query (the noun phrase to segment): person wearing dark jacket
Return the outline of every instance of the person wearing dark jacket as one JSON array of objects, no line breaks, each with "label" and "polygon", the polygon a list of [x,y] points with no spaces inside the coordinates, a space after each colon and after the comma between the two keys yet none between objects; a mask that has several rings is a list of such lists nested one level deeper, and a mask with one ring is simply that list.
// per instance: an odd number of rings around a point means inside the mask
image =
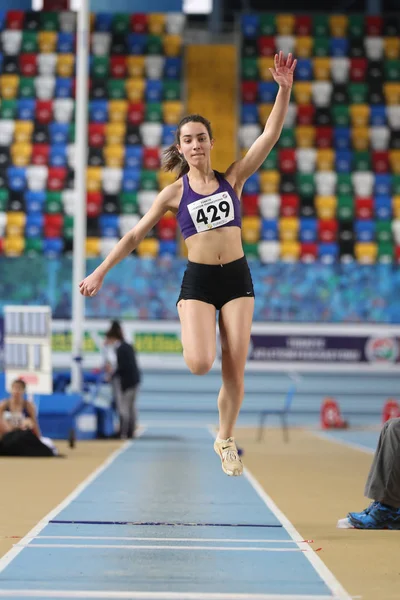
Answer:
[{"label": "person wearing dark jacket", "polygon": [[125,439],[134,437],[137,426],[137,413],[136,402],[137,392],[140,381],[140,372],[137,363],[135,351],[132,345],[125,341],[120,324],[114,321],[106,334],[106,345],[113,348],[116,360],[114,366],[110,363],[106,363],[106,369],[110,374],[118,412],[120,421],[120,437]]}]

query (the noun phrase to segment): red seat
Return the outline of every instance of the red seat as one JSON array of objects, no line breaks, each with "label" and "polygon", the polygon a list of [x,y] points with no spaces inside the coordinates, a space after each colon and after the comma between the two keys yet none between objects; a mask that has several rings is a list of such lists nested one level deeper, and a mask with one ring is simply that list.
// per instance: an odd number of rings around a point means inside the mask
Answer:
[{"label": "red seat", "polygon": [[258,95],[258,81],[242,81],[242,101],[245,103],[256,103]]},{"label": "red seat", "polygon": [[36,102],[35,115],[37,122],[41,124],[48,124],[52,121],[53,117],[53,100],[37,100]]},{"label": "red seat", "polygon": [[50,167],[48,173],[48,178],[47,189],[50,191],[62,191],[65,186],[65,181],[67,174],[67,169],[63,167]]},{"label": "red seat", "polygon": [[337,241],[337,235],[338,225],[337,221],[332,219],[333,220],[318,220],[318,236],[320,241],[329,243]]},{"label": "red seat", "polygon": [[362,220],[369,220],[373,219],[373,206],[374,204],[372,196],[367,198],[356,197],[355,202],[355,208],[356,218]]},{"label": "red seat", "polygon": [[31,161],[33,165],[48,165],[48,160],[50,148],[50,144],[34,144],[32,148],[32,152]]},{"label": "red seat", "polygon": [[112,77],[117,78],[125,78],[127,73],[126,56],[111,56],[110,65],[110,73]]},{"label": "red seat", "polygon": [[24,28],[23,26],[25,14],[23,10],[11,10],[7,12],[6,23],[6,29],[21,30]]},{"label": "red seat", "polygon": [[160,151],[158,147],[152,148],[145,147],[143,151],[143,165],[145,169],[154,170],[159,169],[161,164],[160,159]]},{"label": "red seat", "polygon": [[315,106],[310,104],[310,105],[304,104],[306,105],[297,105],[297,125],[303,125],[308,126],[314,124]]},{"label": "red seat", "polygon": [[396,246],[395,249],[395,259],[396,263],[400,264],[400,246]]},{"label": "red seat", "polygon": [[128,106],[128,111],[127,115],[128,123],[135,125],[139,125],[144,121],[145,111],[145,106],[143,102],[138,103],[130,103]]},{"label": "red seat", "polygon": [[21,54],[19,58],[19,64],[21,75],[28,77],[36,76],[37,72],[37,54]]},{"label": "red seat", "polygon": [[299,211],[300,200],[298,194],[282,194],[281,197],[280,213],[282,217],[294,217],[298,215]]},{"label": "red seat", "polygon": [[369,36],[382,36],[383,21],[382,17],[378,16],[367,16],[366,19],[366,35]]},{"label": "red seat", "polygon": [[136,33],[146,33],[147,31],[147,25],[148,19],[147,14],[141,13],[138,13],[131,15],[130,20],[131,26],[131,30]]},{"label": "red seat", "polygon": [[257,194],[246,194],[242,196],[243,215],[248,216],[259,216],[259,209],[258,198],[259,198]]},{"label": "red seat", "polygon": [[279,149],[279,167],[282,173],[296,173],[296,150],[291,148],[285,149]]},{"label": "red seat", "polygon": [[4,239],[2,238],[0,238],[0,254],[3,254],[4,252]]},{"label": "red seat", "polygon": [[157,229],[158,237],[162,240],[176,240],[177,223],[176,218],[172,216],[165,216],[160,219],[157,225]]},{"label": "red seat", "polygon": [[332,147],[333,141],[333,127],[316,127],[316,146],[319,148],[328,148]]},{"label": "red seat", "polygon": [[49,238],[58,238],[62,237],[63,219],[63,214],[44,214],[44,237]]},{"label": "red seat", "polygon": [[312,20],[311,16],[305,16],[301,15],[296,17],[295,26],[295,34],[298,36],[308,36],[312,35]]},{"label": "red seat", "polygon": [[351,58],[350,67],[350,80],[353,82],[364,82],[366,78],[366,73],[368,62],[366,58]]},{"label": "red seat", "polygon": [[102,210],[103,200],[103,194],[100,192],[87,192],[87,208],[86,212],[88,217],[96,217],[100,215]]},{"label": "red seat", "polygon": [[103,147],[105,143],[105,123],[90,123],[88,133],[88,142],[90,147],[97,148]]},{"label": "red seat", "polygon": [[300,257],[303,262],[312,262],[316,260],[318,253],[318,244],[316,243],[309,242],[307,243],[301,243]]},{"label": "red seat", "polygon": [[387,151],[372,151],[372,158],[373,170],[377,173],[390,173],[389,152]]},{"label": "red seat", "polygon": [[276,49],[275,38],[272,36],[260,36],[257,41],[258,51],[259,56],[268,56],[266,57],[272,56],[276,53]]}]

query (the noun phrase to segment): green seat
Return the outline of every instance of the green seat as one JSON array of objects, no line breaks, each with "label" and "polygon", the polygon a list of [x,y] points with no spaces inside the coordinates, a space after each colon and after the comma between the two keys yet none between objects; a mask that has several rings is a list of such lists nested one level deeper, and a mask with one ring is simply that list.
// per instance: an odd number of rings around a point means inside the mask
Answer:
[{"label": "green seat", "polygon": [[122,214],[137,214],[139,213],[137,197],[137,192],[123,192],[120,197],[121,208],[122,210]]},{"label": "green seat", "polygon": [[392,59],[394,60],[389,60],[385,61],[384,65],[385,79],[388,81],[398,82],[400,79],[400,60],[396,60]]},{"label": "green seat", "polygon": [[400,175],[393,175],[392,179],[392,183],[393,195],[400,195]]},{"label": "green seat", "polygon": [[40,21],[40,29],[43,31],[59,31],[59,13],[55,12],[39,11]]},{"label": "green seat", "polygon": [[1,101],[0,114],[0,118],[3,119],[10,119],[14,120],[16,118],[17,108],[17,101],[14,99],[5,99]]},{"label": "green seat", "polygon": [[61,192],[48,191],[46,194],[45,213],[50,214],[58,214],[63,212],[63,205],[62,201]]},{"label": "green seat", "polygon": [[154,122],[162,122],[163,120],[163,116],[162,103],[159,103],[154,102],[150,103],[147,103],[145,110],[145,121]]},{"label": "green seat", "polygon": [[261,169],[266,170],[276,170],[278,167],[278,152],[276,148],[273,148],[261,166]]},{"label": "green seat", "polygon": [[391,242],[392,240],[392,225],[391,221],[383,221],[378,220],[377,222],[376,220],[376,237],[379,242]]},{"label": "green seat", "polygon": [[337,198],[337,216],[340,221],[348,221],[353,219],[354,215],[354,203],[352,195],[343,194],[339,194]]},{"label": "green seat", "polygon": [[103,79],[108,77],[109,73],[109,56],[93,56],[92,71],[92,76],[95,78],[99,78]]},{"label": "green seat", "polygon": [[74,121],[69,124],[68,141],[71,143],[75,143],[75,121]]},{"label": "green seat", "polygon": [[162,36],[151,34],[149,34],[147,38],[146,45],[146,53],[150,55],[158,55],[163,54],[163,45]]},{"label": "green seat", "polygon": [[297,187],[299,195],[306,197],[311,197],[315,195],[315,183],[313,174],[305,173],[297,173],[296,178]]},{"label": "green seat", "polygon": [[363,38],[364,34],[364,15],[358,15],[354,14],[348,16],[349,22],[349,28],[348,26],[349,37],[352,39],[356,39]]},{"label": "green seat", "polygon": [[244,80],[258,80],[258,63],[257,58],[242,58],[242,76]]},{"label": "green seat", "polygon": [[125,99],[126,95],[125,83],[125,79],[109,79],[107,82],[107,88],[108,98],[114,100]]},{"label": "green seat", "polygon": [[349,104],[363,104],[368,103],[368,87],[366,83],[350,83],[348,87],[349,95]]},{"label": "green seat", "polygon": [[372,171],[372,165],[371,156],[370,152],[366,151],[355,151],[353,154],[353,161],[352,170],[357,171]]},{"label": "green seat", "polygon": [[21,53],[37,53],[38,51],[37,32],[23,31],[22,36],[21,49]]},{"label": "green seat", "polygon": [[274,14],[260,14],[260,35],[265,36],[274,36],[276,32],[276,22]]},{"label": "green seat", "polygon": [[352,195],[353,191],[352,181],[351,178],[351,174],[345,173],[340,173],[338,174],[337,183],[337,194],[340,195]]},{"label": "green seat", "polygon": [[325,14],[316,14],[313,18],[313,28],[314,36],[317,37],[321,36],[321,38],[325,36],[329,38],[330,36],[329,23],[329,17]]},{"label": "green seat", "polygon": [[329,38],[327,37],[316,37],[314,40],[314,55],[317,57],[328,57],[330,54],[329,42]]},{"label": "green seat", "polygon": [[65,215],[63,225],[63,236],[65,240],[71,240],[73,239],[74,231],[74,217],[69,215]]},{"label": "green seat", "polygon": [[393,243],[389,242],[379,242],[378,245],[378,261],[381,262],[391,262],[393,261],[394,253],[394,247]]},{"label": "green seat", "polygon": [[20,77],[19,86],[19,97],[24,98],[35,98],[36,96],[36,92],[34,82],[34,78],[26,77]]},{"label": "green seat", "polygon": [[142,170],[140,178],[140,188],[143,190],[147,190],[151,191],[159,189],[158,178],[158,171],[148,170]]},{"label": "green seat", "polygon": [[252,258],[259,258],[258,247],[258,243],[245,243],[244,241],[243,245],[243,249],[246,256]]},{"label": "green seat", "polygon": [[341,127],[345,127],[349,126],[350,120],[349,108],[348,105],[343,105],[337,104],[332,106],[332,114],[333,122],[334,126]]},{"label": "green seat", "polygon": [[295,128],[283,128],[278,144],[280,148],[295,148],[296,146]]},{"label": "green seat", "polygon": [[127,13],[117,13],[113,15],[112,26],[112,32],[118,34],[126,34],[130,33],[130,15]]},{"label": "green seat", "polygon": [[25,249],[24,251],[25,255],[32,256],[37,256],[42,254],[43,250],[43,239],[41,238],[26,238],[25,241]]},{"label": "green seat", "polygon": [[9,193],[7,189],[3,188],[1,189],[0,190],[0,212],[6,212],[7,208],[8,201],[9,197]]},{"label": "green seat", "polygon": [[181,82],[179,81],[166,79],[163,83],[163,96],[164,100],[168,101],[173,100],[181,100]]}]

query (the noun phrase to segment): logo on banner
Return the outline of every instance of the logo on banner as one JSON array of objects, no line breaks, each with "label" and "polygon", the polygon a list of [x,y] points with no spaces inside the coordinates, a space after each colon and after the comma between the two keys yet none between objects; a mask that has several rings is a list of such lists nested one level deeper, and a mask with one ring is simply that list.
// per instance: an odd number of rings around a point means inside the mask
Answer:
[{"label": "logo on banner", "polygon": [[397,340],[395,338],[386,337],[382,338],[369,338],[366,343],[365,350],[365,354],[368,361],[378,363],[395,363],[399,354],[399,349]]}]

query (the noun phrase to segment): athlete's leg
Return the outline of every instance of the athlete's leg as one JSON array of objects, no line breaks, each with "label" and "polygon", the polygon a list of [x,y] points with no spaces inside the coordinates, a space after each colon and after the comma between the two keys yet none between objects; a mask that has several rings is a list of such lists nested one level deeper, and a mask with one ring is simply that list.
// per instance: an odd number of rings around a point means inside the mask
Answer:
[{"label": "athlete's leg", "polygon": [[192,373],[199,375],[203,375],[209,371],[215,359],[216,353],[216,309],[212,304],[192,299],[186,300],[179,300],[177,307],[181,324],[181,334],[183,349],[183,354],[185,361]]}]

